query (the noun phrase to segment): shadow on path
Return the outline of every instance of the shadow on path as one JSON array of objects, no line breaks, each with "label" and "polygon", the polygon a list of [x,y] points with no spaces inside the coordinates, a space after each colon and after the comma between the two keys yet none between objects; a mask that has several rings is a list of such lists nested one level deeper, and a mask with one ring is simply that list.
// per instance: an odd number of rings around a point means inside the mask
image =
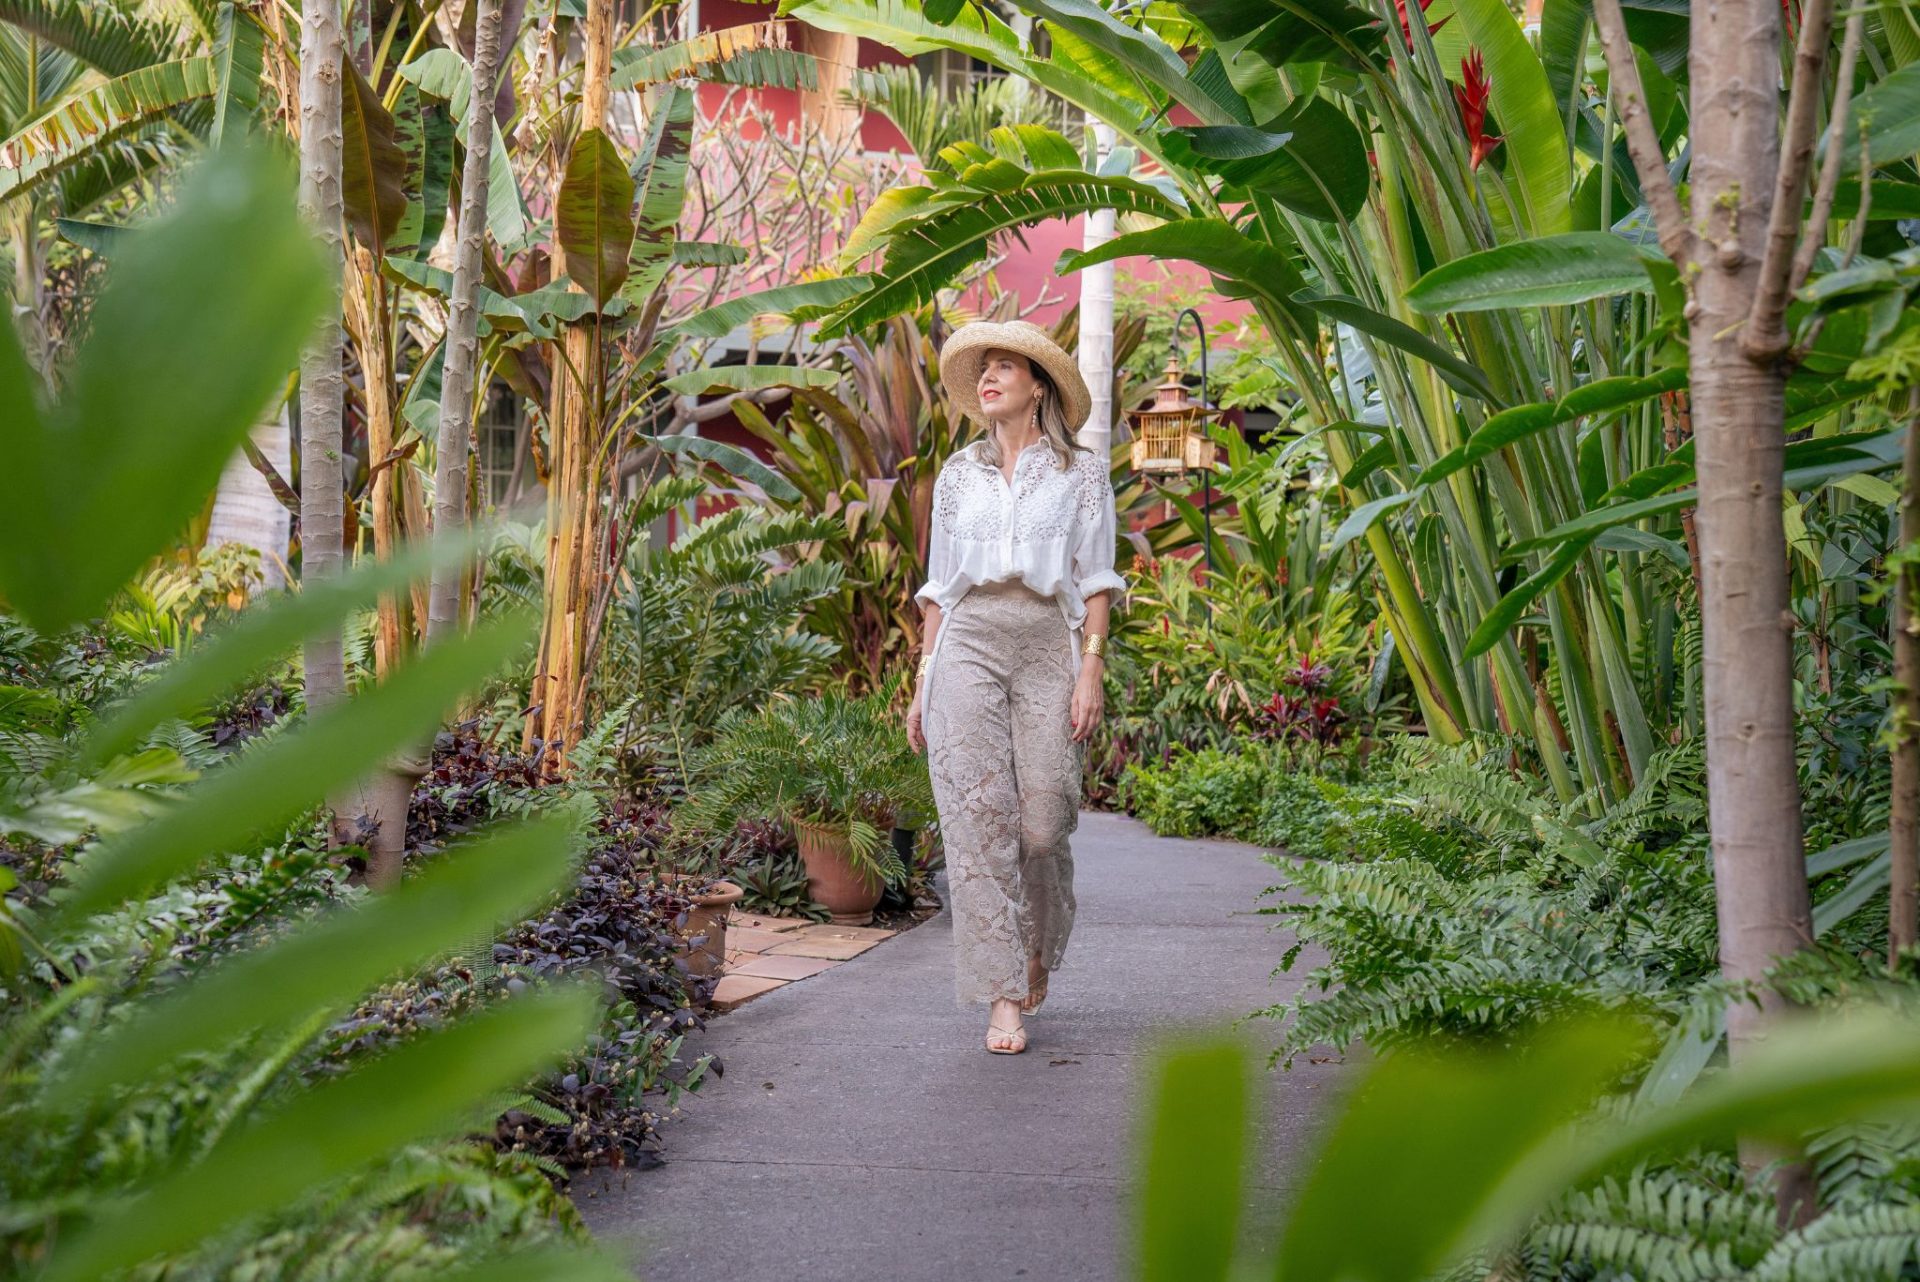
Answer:
[{"label": "shadow on path", "polygon": [[[1126,1212],[1141,1074],[1155,1040],[1194,1020],[1224,1023],[1289,995],[1298,980],[1270,975],[1291,940],[1255,911],[1259,893],[1279,878],[1257,849],[1229,842],[1162,839],[1127,817],[1085,812],[1074,838],[1078,922],[1044,1009],[1028,1021],[1031,1047],[1023,1056],[990,1056],[982,1049],[987,1009],[963,1011],[954,1004],[949,915],[945,913],[833,970],[768,994],[714,1021],[688,1049],[720,1055],[727,1075],[703,1088],[665,1128],[666,1166],[581,1180],[574,1190],[586,1220],[604,1241],[631,1249],[646,1282],[811,1282],[815,1280],[1024,1278],[1105,1282],[1126,1277]],[[1263,1081],[1265,1116],[1248,1212],[1264,1221],[1300,1175],[1313,1123],[1330,1098],[1337,1067],[1302,1062]],[[1247,1035],[1271,1042],[1271,1029],[1257,1020]]]}]

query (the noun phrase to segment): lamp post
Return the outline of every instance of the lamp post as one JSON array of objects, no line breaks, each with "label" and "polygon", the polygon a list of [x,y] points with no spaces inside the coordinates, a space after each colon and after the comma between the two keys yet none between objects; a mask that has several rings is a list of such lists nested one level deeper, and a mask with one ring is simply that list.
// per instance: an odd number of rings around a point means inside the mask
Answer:
[{"label": "lamp post", "polygon": [[[1204,555],[1209,578],[1214,570],[1211,528],[1211,477],[1218,446],[1207,434],[1202,423],[1223,413],[1204,404],[1207,356],[1205,328],[1195,308],[1185,308],[1175,319],[1173,345],[1161,384],[1155,390],[1155,400],[1149,408],[1130,412],[1134,435],[1130,459],[1135,471],[1148,474],[1202,472],[1204,480]],[[1192,314],[1200,339],[1202,401],[1193,403],[1181,375],[1178,332],[1182,319]]]}]

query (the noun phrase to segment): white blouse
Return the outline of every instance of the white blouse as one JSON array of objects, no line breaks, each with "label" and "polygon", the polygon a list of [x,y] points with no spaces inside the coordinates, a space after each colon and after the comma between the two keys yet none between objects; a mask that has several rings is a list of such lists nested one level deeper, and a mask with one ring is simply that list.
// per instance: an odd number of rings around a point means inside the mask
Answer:
[{"label": "white blouse", "polygon": [[949,610],[975,585],[1015,578],[1060,603],[1068,627],[1077,633],[1085,620],[1087,596],[1103,591],[1125,593],[1128,581],[1115,570],[1116,532],[1115,498],[1106,457],[1098,452],[1074,452],[1072,465],[1063,472],[1044,438],[1027,446],[1015,461],[1011,486],[999,468],[980,457],[980,440],[950,456],[936,480],[929,545],[928,581],[914,598]]}]

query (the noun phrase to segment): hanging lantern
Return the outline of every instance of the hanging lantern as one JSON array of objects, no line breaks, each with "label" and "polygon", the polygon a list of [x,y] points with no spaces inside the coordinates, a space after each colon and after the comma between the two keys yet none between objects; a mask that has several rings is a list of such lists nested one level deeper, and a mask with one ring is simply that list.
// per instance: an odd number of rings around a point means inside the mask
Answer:
[{"label": "hanging lantern", "polygon": [[1220,416],[1223,412],[1193,402],[1182,379],[1177,355],[1169,359],[1162,382],[1155,390],[1155,400],[1149,408],[1129,412],[1134,434],[1130,458],[1135,471],[1146,473],[1170,473],[1213,470],[1218,445],[1205,434],[1203,420]]}]

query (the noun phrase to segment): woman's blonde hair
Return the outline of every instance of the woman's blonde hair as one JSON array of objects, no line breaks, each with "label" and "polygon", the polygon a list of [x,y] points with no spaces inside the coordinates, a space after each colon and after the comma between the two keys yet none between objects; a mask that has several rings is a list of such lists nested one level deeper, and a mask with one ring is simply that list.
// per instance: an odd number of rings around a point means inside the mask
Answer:
[{"label": "woman's blonde hair", "polygon": [[[1068,424],[1059,390],[1052,378],[1039,363],[1020,353],[1012,353],[1027,361],[1031,375],[1044,392],[1039,408],[1039,424],[1041,432],[1063,471],[1071,467],[1073,452],[1091,452],[1091,448],[1076,440],[1077,425]],[[982,460],[996,467],[1004,465],[997,436],[990,426],[984,433],[980,452]]]}]

